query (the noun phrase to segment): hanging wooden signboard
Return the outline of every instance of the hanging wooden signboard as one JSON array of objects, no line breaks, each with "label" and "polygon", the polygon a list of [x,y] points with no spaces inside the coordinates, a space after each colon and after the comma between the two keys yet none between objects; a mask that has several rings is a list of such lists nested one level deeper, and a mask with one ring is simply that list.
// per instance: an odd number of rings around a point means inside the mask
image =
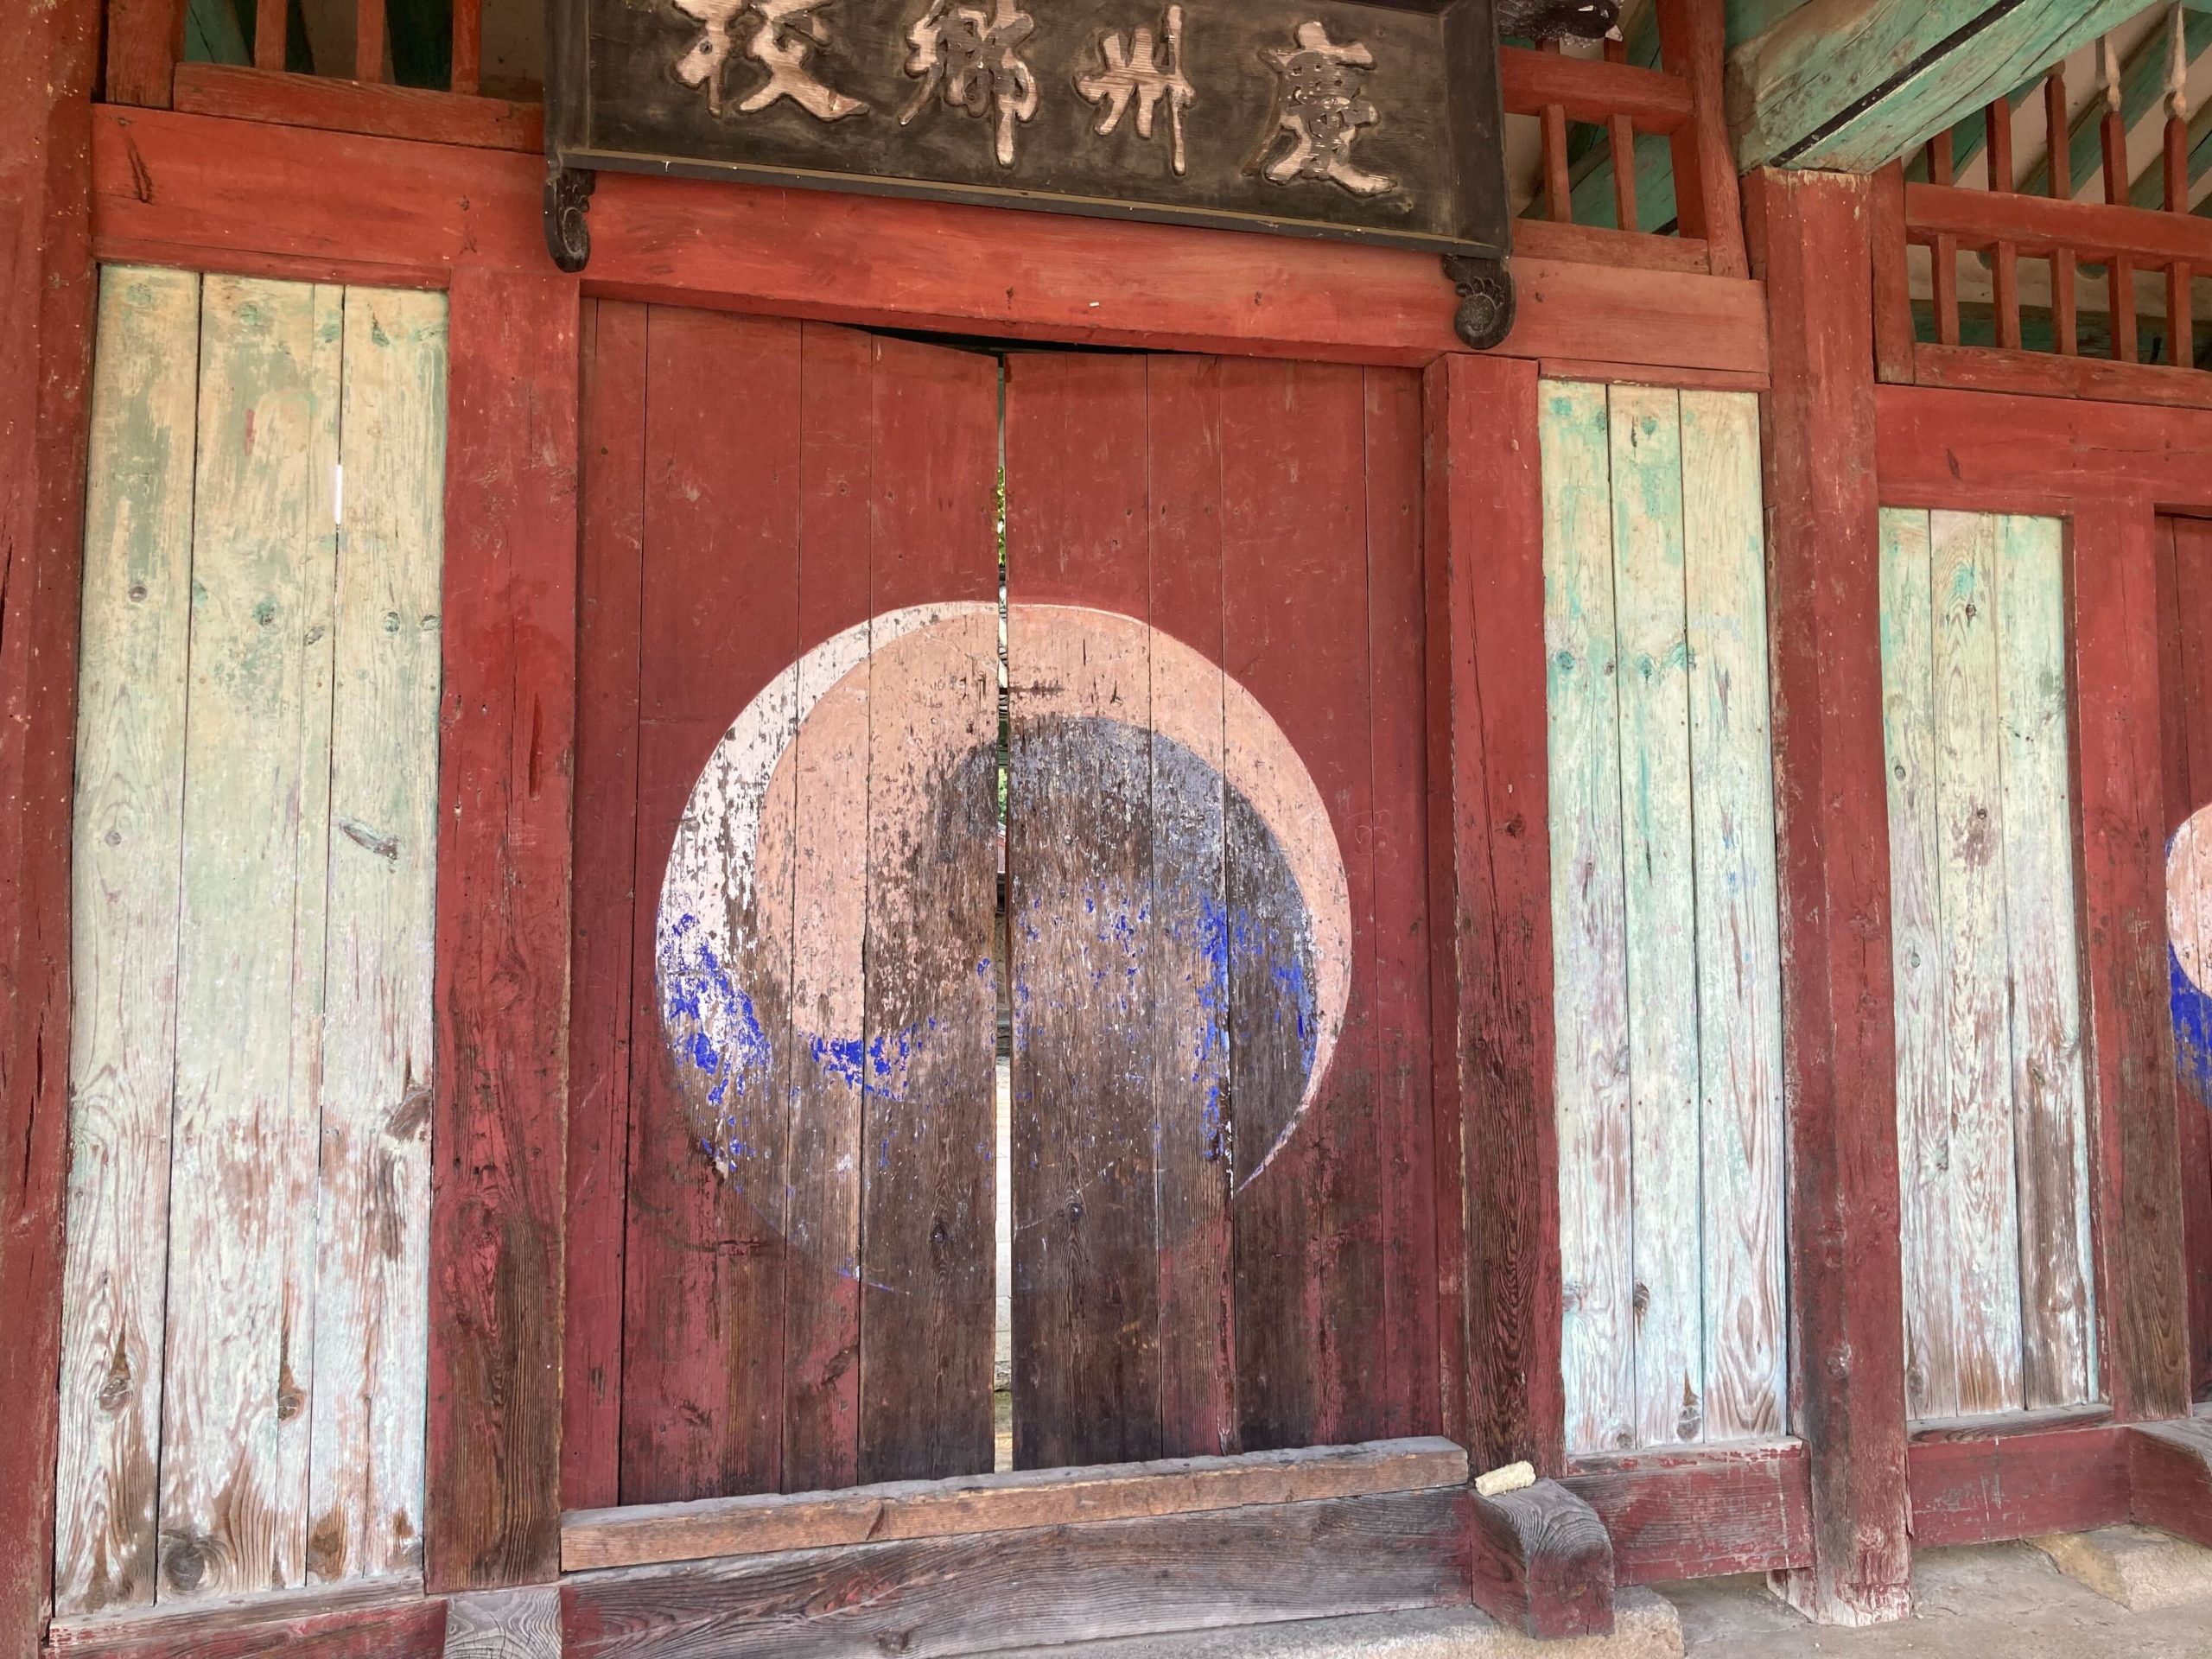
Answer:
[{"label": "hanging wooden signboard", "polygon": [[1503,271],[1510,234],[1491,0],[550,0],[548,242],[563,268],[579,270],[589,253],[584,213],[591,172],[604,168],[683,174],[1383,243],[1445,254],[1463,291],[1462,332],[1494,344],[1510,325],[1510,290]]}]

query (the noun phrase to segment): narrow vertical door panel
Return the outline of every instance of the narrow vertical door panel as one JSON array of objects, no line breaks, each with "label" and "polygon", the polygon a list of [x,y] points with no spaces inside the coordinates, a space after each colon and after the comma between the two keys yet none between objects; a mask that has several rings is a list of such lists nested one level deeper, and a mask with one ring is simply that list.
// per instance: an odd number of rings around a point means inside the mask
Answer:
[{"label": "narrow vertical door panel", "polygon": [[361,1382],[315,1391],[307,1572],[318,1580],[386,1575],[420,1568],[423,1469],[419,1402],[427,1386],[428,1142],[433,1071],[432,1020],[447,308],[442,295],[352,289],[346,295],[340,516],[332,675],[323,1042],[315,1116],[321,1129],[315,1367],[317,1376]]},{"label": "narrow vertical door panel", "polygon": [[1690,684],[1691,765],[1695,787],[1693,837],[1698,911],[1697,985],[1700,1058],[1705,1440],[1721,1442],[1780,1434],[1786,1420],[1781,985],[1764,542],[1758,472],[1758,402],[1751,394],[1685,391],[1681,396],[1685,582]]},{"label": "narrow vertical door panel", "polygon": [[2162,696],[2169,835],[2165,877],[2169,976],[2184,1165],[2183,1176],[2190,1267],[2191,1379],[2199,1399],[2212,1392],[2212,525],[2201,519],[2171,518],[2159,524]]},{"label": "narrow vertical door panel", "polygon": [[54,1608],[64,1615],[151,1604],[156,1592],[156,1504],[160,1443],[184,747],[200,278],[186,273],[112,266],[102,272],[87,504],[73,876],[72,1164],[63,1303]]},{"label": "narrow vertical door panel", "polygon": [[341,292],[334,289],[209,276],[204,283],[177,1007],[176,1094],[169,1223],[169,1313],[162,1459],[162,1592],[166,1598],[230,1594],[302,1582],[306,1544],[314,1312],[316,1140],[312,1112],[322,971],[320,884],[302,884],[326,859],[328,702]]}]

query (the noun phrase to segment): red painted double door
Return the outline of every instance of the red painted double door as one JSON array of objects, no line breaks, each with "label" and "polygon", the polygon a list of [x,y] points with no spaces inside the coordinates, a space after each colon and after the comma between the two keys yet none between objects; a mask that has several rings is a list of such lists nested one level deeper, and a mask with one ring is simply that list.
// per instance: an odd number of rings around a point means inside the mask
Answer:
[{"label": "red painted double door", "polygon": [[1439,1306],[1439,1176],[1431,1117],[1419,378],[1408,372],[1161,356],[967,351],[808,324],[601,302],[587,325],[576,929],[572,1006],[567,1503],[604,1505],[976,1472],[994,1467],[994,1341],[1010,1318],[1013,1463],[1029,1468],[1349,1441],[1437,1430],[1440,1345],[1459,1322]]}]

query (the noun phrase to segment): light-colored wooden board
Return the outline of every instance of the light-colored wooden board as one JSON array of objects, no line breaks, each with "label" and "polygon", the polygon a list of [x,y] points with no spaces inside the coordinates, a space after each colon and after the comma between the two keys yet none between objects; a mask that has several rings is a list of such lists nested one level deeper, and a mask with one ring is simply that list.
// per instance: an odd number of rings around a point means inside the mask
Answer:
[{"label": "light-colored wooden board", "polygon": [[1556,1058],[1566,1442],[1569,1451],[1619,1451],[1635,1444],[1634,1273],[1630,1253],[1630,1136],[1628,1011],[1622,957],[1625,938],[1609,430],[1605,388],[1584,383],[1544,382],[1541,390],[1540,426],[1544,493],[1550,834],[1557,1020]]},{"label": "light-colored wooden board", "polygon": [[1705,1410],[1704,1439],[1714,1442],[1778,1436],[1788,1428],[1781,977],[1758,398],[1740,392],[1683,391],[1681,397],[1685,592],[1690,669],[1692,827],[1696,879]]},{"label": "light-colored wooden board", "polygon": [[112,266],[101,273],[86,513],[73,867],[72,1157],[63,1301],[54,1605],[63,1616],[151,1604],[154,1596],[175,980],[178,861],[181,838],[200,278],[191,273]]},{"label": "light-colored wooden board", "polygon": [[315,1147],[311,1037],[295,1046],[296,988],[320,982],[320,938],[302,939],[296,909],[303,854],[320,861],[321,829],[302,821],[307,775],[328,757],[302,755],[303,701],[327,651],[338,410],[340,290],[210,276],[203,289],[177,1008],[176,1085],[160,1513],[163,1599],[299,1585],[303,1578],[312,1352]]},{"label": "light-colored wooden board", "polygon": [[839,1491],[758,1496],[570,1513],[563,1521],[563,1568],[568,1572],[893,1541],[1006,1531],[1464,1485],[1469,1478],[1465,1451],[1439,1437],[1249,1454],[880,1484]]},{"label": "light-colored wooden board", "polygon": [[[1944,1141],[1932,1171],[1952,1248],[1948,1274],[1923,1286],[1936,1415],[2015,1410],[2020,1407],[2018,1236],[2012,1128],[2000,733],[1997,696],[1995,521],[1988,515],[1936,512],[1930,515],[1934,726],[1944,1003],[1940,1034],[1947,1065]],[[1939,1378],[1951,1378],[1948,1399]]]},{"label": "light-colored wooden board", "polygon": [[2024,1404],[2030,1409],[2077,1404],[2097,1397],[2079,952],[2076,934],[2068,712],[2062,524],[2053,518],[2004,517],[1994,521],[1998,575],[1998,666],[2003,752],[2004,879],[2010,899],[2011,1077],[2018,1199]]},{"label": "light-colored wooden board", "polygon": [[444,1659],[559,1659],[563,1650],[559,1587],[548,1585],[455,1597],[448,1603]]},{"label": "light-colored wooden board", "polygon": [[[321,1141],[308,1577],[325,1580],[420,1570],[427,1348],[428,1129],[432,1086],[432,994],[446,362],[443,295],[355,289],[345,295],[341,441],[327,850],[327,993],[317,1109]],[[323,880],[323,871],[302,869],[302,898]]]},{"label": "light-colored wooden board", "polygon": [[1609,392],[1613,570],[1618,647],[1618,735],[1632,1138],[1630,1230],[1632,1240],[1637,1438],[1642,1446],[1695,1442],[1702,1437],[1704,1410],[1700,1164],[1697,923],[1692,837],[1688,645],[1686,631],[1679,394],[1675,390],[1617,386]]},{"label": "light-colored wooden board", "polygon": [[1936,757],[1932,721],[1934,671],[1928,512],[1886,508],[1881,513],[1881,627],[1885,737],[1887,772],[1902,1249],[1908,1404],[1914,1417],[1946,1416],[1940,1402],[1955,1393],[1955,1374],[1930,1351],[1929,1298],[1949,1277],[1950,1249],[1941,1168],[1948,1101],[1942,1029],[1944,988],[1940,933],[1941,885],[1936,815]]}]

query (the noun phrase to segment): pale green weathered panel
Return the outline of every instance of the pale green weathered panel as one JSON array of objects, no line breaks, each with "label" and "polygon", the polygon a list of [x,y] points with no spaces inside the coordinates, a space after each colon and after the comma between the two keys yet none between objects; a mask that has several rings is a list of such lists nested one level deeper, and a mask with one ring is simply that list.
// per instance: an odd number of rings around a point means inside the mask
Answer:
[{"label": "pale green weathered panel", "polygon": [[1614,572],[1618,655],[1620,774],[1632,1143],[1631,1185],[1637,1442],[1647,1446],[1697,1441],[1704,1420],[1700,1205],[1700,1069],[1697,1020],[1697,920],[1691,836],[1688,645],[1686,633],[1679,397],[1675,391],[1617,385],[1610,391]]},{"label": "pale green weathered panel", "polygon": [[1930,1347],[1942,1330],[1931,1327],[1927,1310],[1953,1272],[1947,1188],[1948,1090],[1942,1027],[1945,1001],[1934,703],[1934,601],[1930,588],[1929,514],[1923,510],[1884,509],[1881,514],[1881,635],[1889,836],[1900,1183],[1900,1213],[1908,1408],[1916,1418],[1935,1415],[1939,1372],[1942,1395],[1955,1394],[1954,1367]]},{"label": "pale green weathered panel", "polygon": [[154,1600],[175,984],[178,861],[181,841],[199,277],[184,272],[109,265],[101,273],[91,413],[72,871],[71,1153],[60,1385],[54,1606],[63,1616],[149,1605]]},{"label": "pale green weathered panel", "polygon": [[1790,166],[1851,172],[1875,171],[2143,9],[2136,0],[1812,0],[1730,54],[1731,117],[1740,169],[1781,161]]},{"label": "pale green weathered panel", "polygon": [[317,1141],[312,1081],[322,969],[321,919],[334,535],[332,492],[337,444],[340,293],[336,289],[211,276],[204,280],[184,804],[168,1347],[162,1452],[162,1599],[175,1599],[296,1586],[304,1577],[312,1376]]},{"label": "pale green weathered panel", "polygon": [[2009,517],[1995,520],[1999,590],[1999,684],[2003,743],[2004,876],[2010,900],[2011,1087],[2018,1188],[2024,1405],[2030,1409],[2082,1402],[2097,1397],[2086,1094],[2082,1043],[2080,961],[2076,939],[2061,524],[2054,518]]},{"label": "pale green weathered panel", "polygon": [[1986,514],[1930,513],[1936,819],[1942,897],[1939,932],[1944,955],[1941,1036],[1946,1063],[1945,1141],[1928,1174],[1936,1182],[1950,1242],[1949,1274],[1928,1283],[1921,1315],[1928,1325],[1927,1415],[1972,1415],[2019,1408],[2021,1402],[2018,1231],[2012,1128],[2000,729],[1997,692],[1995,521]]},{"label": "pale green weathered panel", "polygon": [[1556,1011],[1556,1071],[1563,1301],[1562,1357],[1567,1447],[1580,1452],[1624,1449],[1636,1443],[1630,1145],[1616,638],[1612,585],[1612,517],[1606,392],[1603,386],[1545,381],[1539,394],[1544,502],[1551,856]]},{"label": "pale green weathered panel", "polygon": [[1705,1439],[1714,1441],[1775,1437],[1787,1431],[1785,1128],[1783,1100],[1781,978],[1758,405],[1755,394],[1691,391],[1681,393],[1686,609],[1690,664],[1692,833],[1695,857],[1704,1300]]},{"label": "pale green weathered panel", "polygon": [[433,1085],[433,981],[447,308],[442,294],[352,289],[345,295],[341,503],[335,609],[335,676],[329,800],[327,1024],[318,1105],[322,1135],[308,1569],[311,1578],[374,1577],[419,1569],[423,1532],[424,1403],[426,1395],[429,1106]]}]

